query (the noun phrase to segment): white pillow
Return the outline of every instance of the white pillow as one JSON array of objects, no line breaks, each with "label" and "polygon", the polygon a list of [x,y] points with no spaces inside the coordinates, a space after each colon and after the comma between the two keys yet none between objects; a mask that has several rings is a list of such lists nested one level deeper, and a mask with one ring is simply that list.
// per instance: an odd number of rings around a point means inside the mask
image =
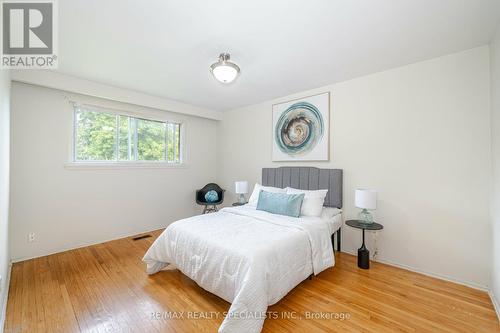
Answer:
[{"label": "white pillow", "polygon": [[323,208],[324,200],[328,191],[329,190],[312,190],[314,191],[296,189],[288,187],[287,186],[286,191],[287,194],[300,194],[304,193],[305,195],[302,205],[301,210],[301,216],[312,216],[317,217],[321,216]]},{"label": "white pillow", "polygon": [[256,207],[257,205],[261,189],[262,190],[274,193],[286,193],[286,189],[285,189],[274,187],[263,186],[257,183],[256,183],[254,187],[254,189],[249,199],[248,204],[249,206],[253,206]]}]

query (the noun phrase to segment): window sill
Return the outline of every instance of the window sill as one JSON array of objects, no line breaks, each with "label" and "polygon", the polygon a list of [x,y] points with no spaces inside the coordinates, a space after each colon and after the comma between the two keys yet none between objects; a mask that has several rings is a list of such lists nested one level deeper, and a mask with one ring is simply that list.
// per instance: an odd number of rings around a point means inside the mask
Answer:
[{"label": "window sill", "polygon": [[68,170],[100,170],[123,169],[185,169],[189,167],[184,163],[177,164],[162,162],[69,162],[64,164],[64,168]]}]

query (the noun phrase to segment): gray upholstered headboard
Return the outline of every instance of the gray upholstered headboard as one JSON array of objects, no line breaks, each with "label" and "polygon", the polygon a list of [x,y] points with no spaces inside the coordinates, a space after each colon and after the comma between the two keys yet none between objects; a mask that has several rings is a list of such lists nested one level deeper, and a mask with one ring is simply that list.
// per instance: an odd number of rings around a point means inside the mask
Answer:
[{"label": "gray upholstered headboard", "polygon": [[262,168],[262,185],[282,188],[289,187],[306,190],[328,189],[328,193],[325,199],[324,206],[331,207],[342,208],[342,193],[343,173],[341,169],[321,169],[313,167],[281,167],[277,168]]}]

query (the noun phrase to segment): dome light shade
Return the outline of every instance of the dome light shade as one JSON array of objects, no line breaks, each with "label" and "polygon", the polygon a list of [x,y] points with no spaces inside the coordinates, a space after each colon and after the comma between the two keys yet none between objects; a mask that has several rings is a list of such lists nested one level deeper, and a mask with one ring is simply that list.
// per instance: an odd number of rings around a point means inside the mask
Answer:
[{"label": "dome light shade", "polygon": [[235,64],[229,61],[231,56],[227,53],[220,54],[218,62],[215,63],[210,66],[210,70],[215,78],[222,83],[230,83],[235,80],[240,72],[240,68]]}]

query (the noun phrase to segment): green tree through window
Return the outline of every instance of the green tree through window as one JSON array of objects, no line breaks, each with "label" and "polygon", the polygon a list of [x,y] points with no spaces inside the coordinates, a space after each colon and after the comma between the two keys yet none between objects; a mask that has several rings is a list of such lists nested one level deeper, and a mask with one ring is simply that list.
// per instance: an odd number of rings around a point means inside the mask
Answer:
[{"label": "green tree through window", "polygon": [[181,163],[180,137],[181,125],[178,123],[164,122],[139,118],[87,109],[75,106],[75,140],[74,145],[75,153],[74,157],[75,161],[162,161],[170,163]]}]

